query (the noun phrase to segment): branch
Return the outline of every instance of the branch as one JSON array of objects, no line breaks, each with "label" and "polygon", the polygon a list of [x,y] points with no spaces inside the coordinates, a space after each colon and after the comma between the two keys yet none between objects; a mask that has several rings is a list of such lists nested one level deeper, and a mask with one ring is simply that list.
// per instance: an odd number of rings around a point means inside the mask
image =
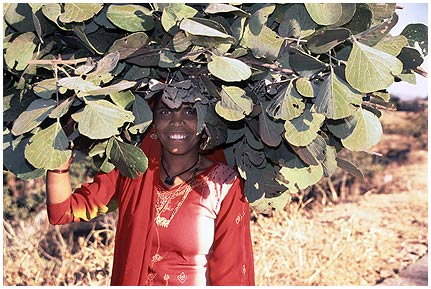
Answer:
[{"label": "branch", "polygon": [[421,67],[419,66],[415,68],[414,71],[416,73],[426,78],[427,78],[427,71],[426,71]]},{"label": "branch", "polygon": [[28,64],[45,65],[53,65],[64,64],[73,65],[87,61],[87,58],[83,58],[71,60],[64,60],[60,57],[59,59],[45,60],[32,60],[28,61]]},{"label": "branch", "polygon": [[240,60],[247,64],[259,66],[271,69],[272,70],[281,72],[287,74],[294,74],[296,73],[292,70],[287,68],[283,68],[278,66],[275,64],[264,63],[248,59],[242,59]]}]

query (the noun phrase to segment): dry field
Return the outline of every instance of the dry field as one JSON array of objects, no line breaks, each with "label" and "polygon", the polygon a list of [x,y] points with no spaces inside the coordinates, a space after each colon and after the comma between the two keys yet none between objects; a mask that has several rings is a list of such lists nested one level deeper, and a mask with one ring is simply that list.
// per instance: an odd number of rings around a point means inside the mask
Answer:
[{"label": "dry field", "polygon": [[[392,133],[392,126],[416,126],[417,113],[401,112],[384,112],[382,121],[387,132],[376,150],[385,156],[399,152],[395,159],[364,180],[358,180],[350,186],[348,195],[337,198],[331,193],[320,193],[306,200],[300,197],[283,211],[275,212],[272,216],[254,215],[252,223],[252,236],[254,243],[256,278],[256,285],[374,285],[395,274],[428,252],[427,149],[427,129],[420,131],[420,135],[408,136],[403,133]],[[46,214],[44,209],[29,220],[13,222],[4,219],[3,240],[3,258],[4,262],[3,285],[108,285],[111,268],[115,227],[115,215],[104,216],[95,222],[54,227],[47,224]]]}]

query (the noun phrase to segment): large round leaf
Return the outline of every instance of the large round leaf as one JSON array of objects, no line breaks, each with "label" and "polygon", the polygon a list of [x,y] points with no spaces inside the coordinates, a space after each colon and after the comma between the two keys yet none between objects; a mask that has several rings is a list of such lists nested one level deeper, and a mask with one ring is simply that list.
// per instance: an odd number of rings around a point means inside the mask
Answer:
[{"label": "large round leaf", "polygon": [[339,29],[326,30],[320,34],[314,36],[307,41],[307,46],[313,53],[320,54],[326,53],[339,44],[347,39],[350,35],[350,30],[343,28],[337,28]]},{"label": "large round leaf", "polygon": [[11,171],[18,177],[24,179],[34,179],[40,177],[45,173],[45,169],[36,169],[32,166],[29,163],[25,158],[24,154],[26,145],[28,144],[29,138],[25,138],[22,136],[17,137],[19,138],[14,139],[10,133],[6,130],[3,135],[3,164],[6,169]]},{"label": "large round leaf", "polygon": [[295,118],[299,116],[303,111],[305,107],[302,97],[296,90],[296,89],[293,85],[293,80],[287,86],[281,87],[280,91],[273,99],[269,105],[266,109],[267,113],[272,117],[276,119],[290,120]]},{"label": "large round leaf", "polygon": [[169,33],[173,35],[178,31],[178,25],[177,27],[178,22],[186,18],[190,18],[196,15],[197,10],[189,6],[182,3],[171,3],[163,9],[163,13],[161,19],[161,23],[164,29]]},{"label": "large round leaf", "polygon": [[151,11],[144,7],[139,5],[110,5],[107,11],[107,17],[112,23],[118,27],[130,32],[147,31],[153,29],[155,25],[154,20],[151,15]]},{"label": "large round leaf", "polygon": [[137,177],[145,172],[148,166],[148,160],[143,151],[139,148],[130,144],[127,144],[115,138],[110,138],[108,145],[109,157],[112,162],[119,170],[122,175],[132,178],[136,178]]},{"label": "large round leaf", "polygon": [[59,20],[64,23],[81,22],[85,21],[91,18],[99,12],[103,8],[103,4],[78,3],[65,3],[64,8],[64,12],[59,16]]},{"label": "large round leaf", "polygon": [[336,23],[340,18],[342,14],[342,3],[305,3],[305,6],[312,19],[319,25],[331,25]]},{"label": "large round leaf", "polygon": [[305,109],[303,113],[298,117],[294,119],[285,121],[285,132],[284,136],[287,141],[292,144],[296,146],[305,146],[309,144],[318,136],[318,132],[322,124],[325,119],[325,115],[314,112],[310,109]]},{"label": "large round leaf", "polygon": [[78,122],[78,129],[80,133],[87,136],[92,139],[105,139],[119,134],[119,129],[124,123],[133,121],[134,119],[132,112],[128,111],[105,100],[98,100],[96,101],[88,101],[83,110],[72,115],[73,119]]},{"label": "large round leaf", "polygon": [[382,134],[382,128],[381,124],[379,120],[374,114],[367,110],[359,109],[357,115],[358,120],[354,129],[352,133],[346,138],[341,140],[343,145],[347,148],[352,151],[363,151],[369,149],[380,141]]},{"label": "large round leaf", "polygon": [[362,95],[334,73],[332,68],[331,73],[326,76],[324,81],[320,88],[315,100],[316,110],[319,113],[324,113],[328,119],[339,119],[347,117],[355,113],[362,101]]},{"label": "large round leaf", "polygon": [[31,130],[41,124],[48,116],[53,109],[56,104],[55,100],[47,99],[49,100],[43,99],[37,99],[31,103],[28,107],[15,121],[11,130],[14,135],[20,135]]},{"label": "large round leaf", "polygon": [[299,191],[297,190],[302,190],[318,182],[323,176],[323,168],[321,164],[317,164],[319,165],[299,168],[293,167],[294,168],[283,166],[280,170],[278,178],[277,176],[277,181],[282,184],[286,186],[292,194]]},{"label": "large round leaf", "polygon": [[216,103],[215,109],[218,115],[230,121],[237,121],[243,119],[246,115],[250,114],[253,109],[253,103],[251,99],[247,95],[246,97],[245,91],[238,87],[230,86],[222,86],[223,88],[220,94],[222,99]]},{"label": "large round leaf", "polygon": [[37,38],[35,34],[31,32],[26,32],[28,33],[21,34],[11,42],[6,50],[4,57],[4,59],[8,67],[21,71],[25,69],[28,65],[28,61],[29,61],[33,58],[33,54],[36,48],[36,44]]},{"label": "large round leaf", "polygon": [[398,75],[402,72],[403,66],[400,60],[393,56],[355,41],[346,66],[346,78],[350,85],[361,92],[366,93],[388,88],[394,81],[394,76]]},{"label": "large round leaf", "polygon": [[55,169],[59,167],[69,159],[71,155],[71,151],[67,149],[68,147],[68,139],[59,122],[56,122],[45,129],[40,131],[30,138],[30,140],[25,150],[25,157],[35,168]]},{"label": "large round leaf", "polygon": [[419,46],[422,50],[422,54],[426,57],[428,50],[428,28],[426,25],[419,23],[415,24],[410,24],[405,27],[401,34],[402,35],[406,37],[409,43],[409,46],[414,47],[417,42]]},{"label": "large round leaf", "polygon": [[315,29],[317,25],[311,18],[307,12],[303,5],[298,4],[294,4],[287,9],[282,20],[278,29],[279,35],[283,37],[299,37],[303,38],[309,36],[314,33]]},{"label": "large round leaf", "polygon": [[240,60],[222,56],[212,55],[211,61],[208,64],[208,70],[215,76],[225,81],[229,82],[233,82],[240,81],[248,79],[251,75],[251,70],[249,66]]}]

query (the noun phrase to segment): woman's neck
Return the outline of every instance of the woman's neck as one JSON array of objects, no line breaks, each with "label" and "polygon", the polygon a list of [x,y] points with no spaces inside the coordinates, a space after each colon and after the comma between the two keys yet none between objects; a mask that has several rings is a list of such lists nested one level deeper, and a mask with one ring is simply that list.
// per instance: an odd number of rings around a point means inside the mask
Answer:
[{"label": "woman's neck", "polygon": [[161,162],[163,162],[164,167],[169,175],[172,176],[176,175],[189,168],[195,164],[199,157],[198,151],[194,151],[184,155],[177,155],[169,153],[165,151],[162,154],[161,158]]}]

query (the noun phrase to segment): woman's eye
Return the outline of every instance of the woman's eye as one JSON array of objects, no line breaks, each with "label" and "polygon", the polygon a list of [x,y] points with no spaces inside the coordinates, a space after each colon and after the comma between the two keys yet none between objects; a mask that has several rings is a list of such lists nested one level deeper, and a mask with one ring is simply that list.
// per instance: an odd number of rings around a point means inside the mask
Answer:
[{"label": "woman's eye", "polygon": [[185,113],[187,114],[185,115],[195,115],[195,110],[193,109],[187,109]]},{"label": "woman's eye", "polygon": [[160,110],[160,114],[162,115],[166,115],[170,114],[170,110],[165,109],[161,109],[163,110]]}]

